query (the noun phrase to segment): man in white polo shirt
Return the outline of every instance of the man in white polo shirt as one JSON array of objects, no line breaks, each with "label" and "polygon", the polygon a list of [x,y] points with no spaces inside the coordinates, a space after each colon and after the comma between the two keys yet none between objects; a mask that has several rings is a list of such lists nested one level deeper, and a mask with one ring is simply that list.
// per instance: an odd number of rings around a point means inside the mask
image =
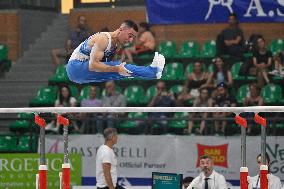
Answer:
[{"label": "man in white polo shirt", "polygon": [[105,139],[105,144],[101,145],[98,150],[97,152],[96,159],[96,175],[97,183],[96,185],[98,189],[123,189],[123,187],[118,186],[117,181],[117,159],[115,154],[113,150],[113,146],[117,143],[118,138],[116,129],[114,128],[108,128],[104,130],[103,135]]},{"label": "man in white polo shirt", "polygon": [[[280,178],[276,176],[271,173],[269,173],[268,176],[268,189],[281,189],[281,182]],[[258,173],[256,176],[250,178],[250,183],[248,188],[251,189],[260,189],[260,177]],[[259,167],[262,163],[261,158],[261,154],[259,154],[256,159]],[[265,156],[268,167],[270,163],[270,158],[268,154],[266,152]]]},{"label": "man in white polo shirt", "polygon": [[188,189],[193,189],[191,188],[198,189],[227,189],[227,185],[224,176],[218,173],[213,169],[214,165],[213,159],[209,156],[208,156],[205,155],[200,157],[200,167],[202,171],[199,176],[196,177],[187,188]]}]

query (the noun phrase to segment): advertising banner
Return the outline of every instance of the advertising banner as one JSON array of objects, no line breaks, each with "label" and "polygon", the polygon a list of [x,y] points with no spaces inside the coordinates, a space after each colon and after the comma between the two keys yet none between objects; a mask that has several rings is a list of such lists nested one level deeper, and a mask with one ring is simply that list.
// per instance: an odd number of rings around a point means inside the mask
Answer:
[{"label": "advertising banner", "polygon": [[[152,172],[159,172],[183,174],[184,177],[189,176],[195,177],[200,173],[199,166],[199,155],[211,155],[215,162],[215,170],[224,175],[227,180],[233,183],[238,183],[239,177],[239,171],[241,164],[241,138],[238,136],[234,137],[196,136],[175,136],[171,135],[155,136],[147,136],[119,135],[118,142],[114,149],[115,153],[118,158],[118,175],[123,178],[121,182],[126,183],[125,185],[135,185],[144,184],[151,185]],[[78,153],[82,155],[83,166],[82,168],[83,180],[89,180],[84,183],[95,183],[95,170],[96,152],[100,146],[105,142],[101,135],[70,135],[69,149],[70,153]],[[271,161],[270,171],[279,177],[284,180],[284,137],[271,137],[267,136],[267,153],[269,154]],[[250,175],[253,176],[257,174],[259,168],[255,157],[261,152],[261,137],[247,137],[247,163]],[[48,135],[46,138],[46,153],[59,153],[63,152],[63,138],[60,136]],[[143,183],[138,180],[144,178]]]},{"label": "advertising banner", "polygon": [[[0,154],[0,188],[7,189],[35,189],[36,174],[38,173],[39,161],[39,154]],[[47,184],[48,188],[59,188],[59,171],[60,173],[63,161],[63,154],[46,154],[46,163],[48,168],[47,175]],[[82,165],[81,158],[81,154],[71,154],[69,155],[71,167],[71,186],[77,185],[81,185],[81,163]]]},{"label": "advertising banner", "polygon": [[284,0],[174,0],[176,1],[168,0],[147,0],[147,11],[148,19],[151,24],[175,24],[198,23],[222,23],[227,22],[227,18],[229,13],[236,13],[238,17],[241,22],[284,22]]}]

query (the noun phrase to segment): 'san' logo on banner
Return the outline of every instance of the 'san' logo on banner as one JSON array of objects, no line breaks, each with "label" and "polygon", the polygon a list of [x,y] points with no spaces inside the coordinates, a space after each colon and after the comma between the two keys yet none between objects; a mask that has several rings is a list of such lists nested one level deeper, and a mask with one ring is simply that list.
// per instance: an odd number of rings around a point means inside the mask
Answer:
[{"label": "'san' logo on banner", "polygon": [[207,145],[197,144],[198,153],[198,157],[196,167],[199,167],[200,165],[200,156],[207,155],[213,158],[214,162],[214,165],[223,167],[228,168],[228,158],[227,154],[228,150],[228,144],[212,146]]}]

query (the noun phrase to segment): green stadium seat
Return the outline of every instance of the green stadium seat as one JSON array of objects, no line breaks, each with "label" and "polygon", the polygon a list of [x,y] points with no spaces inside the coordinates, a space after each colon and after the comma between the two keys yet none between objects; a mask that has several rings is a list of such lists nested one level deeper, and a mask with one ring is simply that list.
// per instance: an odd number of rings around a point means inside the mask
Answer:
[{"label": "green stadium seat", "polygon": [[186,112],[177,112],[174,114],[174,118],[180,118],[180,120],[171,120],[168,125],[170,130],[171,131],[172,131],[177,134],[183,134],[184,129],[186,129],[188,125],[188,120],[183,118],[187,118],[188,117],[188,113]]},{"label": "green stadium seat", "polygon": [[126,99],[127,103],[127,105],[137,105],[135,106],[139,105],[144,104],[145,100],[144,102],[145,96],[145,92],[142,86],[138,85],[131,85],[127,87],[124,91],[124,95]]},{"label": "green stadium seat", "polygon": [[3,71],[8,72],[10,69],[12,65],[12,64],[11,60],[6,59],[4,60],[3,61]]},{"label": "green stadium seat", "polygon": [[7,45],[3,44],[0,44],[0,61],[3,60],[9,59],[8,58],[8,49]]},{"label": "green stadium seat", "polygon": [[170,58],[174,57],[177,53],[176,50],[176,42],[172,41],[163,41],[159,44],[158,51],[166,57],[164,58]]},{"label": "green stadium seat", "polygon": [[197,41],[185,41],[181,46],[179,53],[176,57],[181,58],[193,58],[198,56],[198,53],[199,45]]},{"label": "green stadium seat", "polygon": [[68,77],[67,74],[66,70],[65,65],[59,65],[56,70],[55,74],[50,78],[49,77],[49,81],[48,79],[49,83],[54,84],[66,83],[70,83],[71,82]]},{"label": "green stadium seat", "polygon": [[17,138],[15,136],[5,135],[0,135],[0,152],[10,152],[15,151],[17,143]]},{"label": "green stadium seat", "polygon": [[[180,94],[183,90],[183,86],[181,85],[175,85],[170,88],[170,92],[174,94],[175,95],[176,95]],[[184,102],[186,106],[192,106],[193,102],[193,99],[190,99]]]},{"label": "green stadium seat", "polygon": [[200,53],[199,57],[206,58],[211,58],[215,57],[216,53],[216,42],[213,40],[209,40],[205,42]]},{"label": "green stadium seat", "polygon": [[244,76],[239,76],[239,72],[242,64],[244,63],[241,62],[236,62],[238,63],[233,64],[231,70],[233,80],[237,80],[244,79]]},{"label": "green stadium seat", "polygon": [[145,100],[143,100],[147,103],[149,103],[152,98],[157,94],[157,90],[156,85],[152,85],[154,86],[151,86],[147,89],[145,97]]},{"label": "green stadium seat", "polygon": [[30,150],[34,152],[36,151],[36,140],[34,136],[32,136],[31,146],[32,145],[30,148],[30,136],[26,135],[22,136],[20,136],[19,139],[18,146],[17,144],[16,151],[19,152],[29,152]]},{"label": "green stadium seat", "polygon": [[86,86],[82,88],[80,92],[80,94],[78,98],[78,102],[79,104],[82,100],[87,99],[88,99],[89,95],[90,87],[92,86]]},{"label": "green stadium seat", "polygon": [[154,53],[143,53],[141,54],[136,55],[133,57],[140,59],[153,59],[154,55]]},{"label": "green stadium seat", "polygon": [[207,70],[209,73],[213,73],[214,71],[214,64],[213,63],[209,65]]},{"label": "green stadium seat", "polygon": [[252,76],[246,76],[248,77],[242,76],[240,76],[239,73],[241,66],[243,63],[244,62],[236,62],[236,63],[232,65],[231,70],[233,80],[256,80],[256,77]]},{"label": "green stadium seat", "polygon": [[40,88],[40,89],[37,94],[30,102],[30,106],[54,106],[55,100],[56,100],[57,92],[57,87],[51,86],[47,86],[49,87],[44,87]]},{"label": "green stadium seat", "polygon": [[[29,131],[31,126],[35,124],[32,123],[34,123],[33,118],[34,118],[34,114],[30,113],[19,113],[18,116],[21,120],[17,120],[10,124],[9,129],[13,132],[25,132]],[[22,119],[27,119],[25,120]]]},{"label": "green stadium seat", "polygon": [[77,87],[74,85],[68,85],[69,89],[70,89],[71,95],[72,96],[76,98],[79,96],[79,92]]},{"label": "green stadium seat", "polygon": [[244,57],[247,58],[252,58],[253,57],[253,53],[244,53]]},{"label": "green stadium seat", "polygon": [[278,129],[284,129],[284,123],[278,123],[274,126]]},{"label": "green stadium seat", "polygon": [[163,72],[162,80],[166,80],[166,81],[170,80],[173,81],[177,80],[181,80],[185,79],[183,77],[183,65],[180,63],[175,62],[173,63],[166,64]]},{"label": "green stadium seat", "polygon": [[274,40],[270,43],[269,48],[273,55],[275,55],[280,52],[284,50],[284,40],[282,39],[276,39]]},{"label": "green stadium seat", "polygon": [[[118,125],[118,129],[121,133],[136,134],[140,134],[142,131],[137,126],[137,121],[133,120],[135,121],[125,121],[119,124]],[[137,118],[142,119],[144,119],[144,121],[147,117],[147,113],[145,112],[131,112],[129,113],[128,114],[128,118],[133,119]]]},{"label": "green stadium seat", "polygon": [[248,95],[249,91],[249,86],[250,85],[246,84],[244,85],[243,85],[238,89],[236,99],[238,104],[242,104],[244,100]]},{"label": "green stadium seat", "polygon": [[170,88],[170,92],[173,94],[180,94],[182,92],[183,88],[183,86],[181,85],[175,85]]},{"label": "green stadium seat", "polygon": [[276,105],[282,98],[282,89],[280,85],[274,84],[268,84],[263,87],[261,91],[261,96],[263,97],[265,105]]}]

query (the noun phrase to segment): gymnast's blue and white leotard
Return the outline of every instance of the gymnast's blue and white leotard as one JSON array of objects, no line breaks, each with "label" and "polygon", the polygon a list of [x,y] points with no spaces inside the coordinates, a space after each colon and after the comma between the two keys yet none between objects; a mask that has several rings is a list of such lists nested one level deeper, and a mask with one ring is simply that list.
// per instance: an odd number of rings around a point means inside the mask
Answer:
[{"label": "gymnast's blue and white leotard", "polygon": [[[90,55],[91,53],[92,47],[88,45],[89,40],[96,34],[94,34],[87,39],[83,42],[75,49],[70,58],[66,67],[67,74],[70,80],[74,82],[79,84],[95,82],[101,82],[113,80],[120,80],[128,77],[123,76],[118,73],[114,72],[98,72],[89,70]],[[125,68],[131,72],[131,77],[138,77],[142,79],[157,79],[156,75],[158,71],[157,67],[145,66],[138,66],[130,64],[125,64]],[[102,32],[107,36],[109,41],[106,49],[104,52],[104,56],[101,61],[105,64],[111,66],[116,66],[122,63],[119,61],[111,61],[116,52],[116,48],[111,48],[111,35],[106,32]]]}]

